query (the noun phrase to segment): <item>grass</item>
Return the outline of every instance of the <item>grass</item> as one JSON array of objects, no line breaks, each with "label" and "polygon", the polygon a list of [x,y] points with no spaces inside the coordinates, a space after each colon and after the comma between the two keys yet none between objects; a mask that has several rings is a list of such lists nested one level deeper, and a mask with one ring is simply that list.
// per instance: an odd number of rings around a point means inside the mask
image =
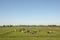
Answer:
[{"label": "grass", "polygon": [[[60,28],[58,27],[7,27],[3,28],[4,27],[0,28],[0,40],[60,40]],[[28,30],[35,31],[37,31],[37,33],[33,34],[27,32],[26,33],[18,31],[21,29],[24,28],[26,32]],[[47,32],[49,31],[53,31],[52,32],[48,34]],[[39,31],[40,29],[40,33]],[[15,30],[16,30],[16,31],[15,32]]]}]

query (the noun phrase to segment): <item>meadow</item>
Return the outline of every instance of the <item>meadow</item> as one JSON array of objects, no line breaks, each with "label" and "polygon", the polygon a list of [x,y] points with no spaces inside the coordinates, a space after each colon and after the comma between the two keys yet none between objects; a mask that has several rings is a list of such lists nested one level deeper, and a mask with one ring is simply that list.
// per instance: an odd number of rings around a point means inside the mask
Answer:
[{"label": "meadow", "polygon": [[0,30],[0,40],[60,40],[60,27],[1,27]]}]

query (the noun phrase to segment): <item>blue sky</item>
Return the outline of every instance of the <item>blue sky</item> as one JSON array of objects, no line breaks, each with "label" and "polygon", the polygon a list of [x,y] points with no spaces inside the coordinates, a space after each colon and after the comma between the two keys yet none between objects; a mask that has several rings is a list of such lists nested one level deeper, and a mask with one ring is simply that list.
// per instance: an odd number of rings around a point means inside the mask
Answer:
[{"label": "blue sky", "polygon": [[60,0],[0,0],[0,25],[3,25],[8,24],[6,25],[11,24],[19,24],[17,25],[22,24],[44,24],[42,25],[49,24],[60,24]]}]

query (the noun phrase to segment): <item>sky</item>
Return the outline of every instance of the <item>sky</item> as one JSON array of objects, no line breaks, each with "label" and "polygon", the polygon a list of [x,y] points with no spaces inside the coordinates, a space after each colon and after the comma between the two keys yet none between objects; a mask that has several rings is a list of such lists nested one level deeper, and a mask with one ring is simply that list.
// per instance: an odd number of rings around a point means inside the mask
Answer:
[{"label": "sky", "polygon": [[0,25],[8,25],[12,24],[13,25],[20,25],[21,24],[26,25],[24,24],[29,25],[29,24],[32,25],[45,25],[52,24],[53,25],[54,24],[59,25],[60,23],[60,0],[0,0]]}]

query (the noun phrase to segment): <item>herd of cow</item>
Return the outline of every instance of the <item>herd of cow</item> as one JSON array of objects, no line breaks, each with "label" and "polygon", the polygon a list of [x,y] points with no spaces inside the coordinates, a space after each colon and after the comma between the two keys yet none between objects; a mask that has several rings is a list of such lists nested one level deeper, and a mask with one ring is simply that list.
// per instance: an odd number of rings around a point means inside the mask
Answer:
[{"label": "herd of cow", "polygon": [[[24,32],[22,33],[27,33],[36,34],[38,31],[34,30],[27,30],[23,28],[19,30],[15,30],[15,31]],[[46,32],[49,34],[53,32],[51,31]],[[40,30],[39,30],[40,33],[42,31]]]}]

